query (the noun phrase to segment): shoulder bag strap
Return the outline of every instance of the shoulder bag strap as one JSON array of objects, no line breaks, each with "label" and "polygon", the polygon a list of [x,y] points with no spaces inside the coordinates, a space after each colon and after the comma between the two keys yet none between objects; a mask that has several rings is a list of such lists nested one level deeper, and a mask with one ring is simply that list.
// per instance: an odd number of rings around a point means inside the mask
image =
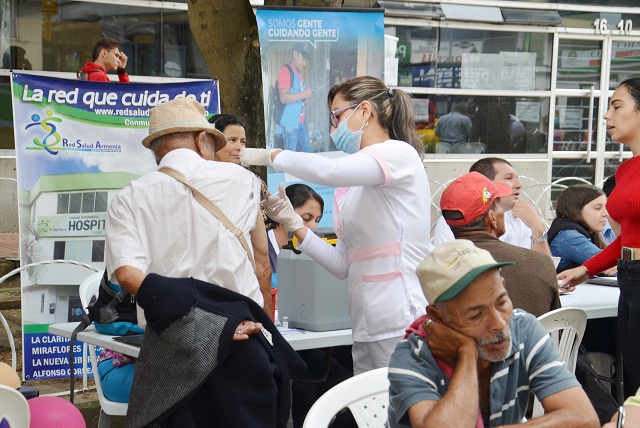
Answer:
[{"label": "shoulder bag strap", "polygon": [[244,236],[243,231],[235,226],[221,210],[209,199],[189,183],[183,175],[176,171],[168,168],[162,167],[158,171],[167,175],[181,182],[190,188],[195,199],[205,208],[223,223],[226,228],[230,230],[239,241],[246,252],[249,259],[254,270],[256,269],[253,255]]}]

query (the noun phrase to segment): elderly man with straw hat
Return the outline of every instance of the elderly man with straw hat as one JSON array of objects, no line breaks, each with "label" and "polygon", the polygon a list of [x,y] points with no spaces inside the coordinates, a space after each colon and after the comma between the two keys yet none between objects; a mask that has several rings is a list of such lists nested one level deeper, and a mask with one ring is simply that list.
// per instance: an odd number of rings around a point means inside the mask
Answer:
[{"label": "elderly man with straw hat", "polygon": [[573,375],[564,367],[547,333],[534,316],[518,309],[514,310],[505,287],[500,268],[513,262],[497,263],[488,251],[478,248],[469,240],[453,240],[437,247],[418,265],[417,272],[425,296],[430,303],[426,315],[416,320],[407,331],[405,339],[398,344],[391,358],[389,371],[390,399],[388,423],[390,427],[497,427],[520,423],[524,417],[531,390],[540,400],[547,414],[529,422],[531,426],[599,427],[598,418],[588,398]]},{"label": "elderly man with straw hat", "polygon": [[267,239],[260,209],[260,182],[255,175],[238,165],[213,161],[215,148],[226,145],[226,137],[206,120],[203,106],[193,99],[180,98],[159,105],[151,110],[149,134],[141,143],[153,152],[160,169],[168,169],[182,174],[190,184],[218,206],[252,246],[256,262],[256,273],[245,250],[233,233],[194,199],[191,189],[168,175],[155,171],[129,183],[111,202],[108,210],[106,258],[110,277],[116,276],[120,285],[135,295],[144,275],[151,272],[171,277],[190,277],[215,283],[252,299],[261,306],[270,306],[270,270],[267,250]]},{"label": "elderly man with straw hat", "polygon": [[159,169],[129,183],[110,202],[107,213],[106,260],[108,276],[137,297],[139,325],[147,326],[135,368],[125,427],[153,426],[200,427],[211,426],[235,428],[239,426],[266,427],[285,427],[290,418],[290,377],[304,369],[304,364],[279,333],[262,307],[265,303],[257,277],[264,276],[270,293],[270,274],[266,233],[260,208],[260,182],[252,173],[238,165],[213,161],[216,145],[225,146],[225,136],[208,123],[202,106],[195,100],[184,98],[162,103],[151,110],[149,135],[141,143],[155,154]]}]

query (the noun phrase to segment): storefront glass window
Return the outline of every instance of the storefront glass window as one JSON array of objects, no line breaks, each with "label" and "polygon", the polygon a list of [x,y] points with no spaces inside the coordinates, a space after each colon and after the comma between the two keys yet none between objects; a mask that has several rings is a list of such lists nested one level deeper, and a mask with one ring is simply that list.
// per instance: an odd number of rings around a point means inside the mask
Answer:
[{"label": "storefront glass window", "polygon": [[[515,153],[547,153],[547,136],[549,98],[513,97],[495,97],[477,96],[473,97],[437,96],[435,100],[435,123],[419,130],[425,143],[426,152],[439,154],[452,153],[492,153],[496,154]],[[469,120],[459,117],[466,116]],[[442,118],[448,115],[447,119]]]},{"label": "storefront glass window", "polygon": [[122,2],[118,4],[105,4],[74,2],[9,2],[5,0],[9,9],[7,25],[2,27],[0,42],[3,54],[2,68],[25,69],[75,72],[91,59],[91,51],[95,41],[102,37],[111,37],[120,41],[122,50],[129,56],[127,70],[131,75],[182,77],[203,77],[209,74],[205,64],[189,30],[187,11],[145,7],[131,7]]},{"label": "storefront glass window", "polygon": [[602,56],[602,42],[595,40],[560,39],[558,51],[559,56],[558,61],[557,87],[565,89],[587,89],[594,85],[594,89],[599,90],[601,60]]},{"label": "storefront glass window", "polygon": [[615,90],[620,83],[630,77],[637,76],[640,69],[640,41],[633,41],[627,40],[625,41],[613,39],[612,42],[609,89]]},{"label": "storefront glass window", "polygon": [[546,90],[550,89],[551,38],[549,34],[456,29],[446,28],[441,29],[430,28],[396,27],[395,31],[398,38],[398,86],[475,89]]},{"label": "storefront glass window", "polygon": [[590,149],[596,151],[596,135],[597,119],[602,116],[599,114],[597,99],[594,103],[592,122],[592,132],[590,140],[588,134],[590,101],[590,97],[557,97],[556,108],[554,115],[554,126],[553,151],[587,151],[587,141],[590,141]]},{"label": "storefront glass window", "polygon": [[[107,4],[48,0],[42,1],[0,0],[0,53],[2,57],[2,69],[50,71],[57,72],[76,72],[92,59],[92,49],[98,38],[113,37],[121,43],[121,48],[128,56],[127,70],[129,75],[190,78],[211,78],[210,74],[189,28],[187,11],[153,7],[137,7],[128,5],[123,1]],[[12,122],[9,76],[1,76],[0,85],[0,149],[14,149],[13,129],[6,125]]]}]

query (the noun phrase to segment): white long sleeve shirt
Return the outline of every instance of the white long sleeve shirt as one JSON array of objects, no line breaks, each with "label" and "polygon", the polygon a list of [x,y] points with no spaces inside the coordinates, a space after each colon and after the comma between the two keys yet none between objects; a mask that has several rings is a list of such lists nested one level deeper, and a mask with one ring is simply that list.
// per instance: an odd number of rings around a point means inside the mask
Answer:
[{"label": "white long sleeve shirt", "polygon": [[284,151],[277,155],[273,163],[274,168],[311,182],[336,187],[333,211],[334,228],[339,239],[337,245],[333,247],[309,232],[299,248],[339,278],[348,278],[350,312],[354,341],[367,342],[402,336],[406,328],[419,315],[423,314],[427,303],[415,272],[417,266],[431,249],[429,241],[430,207],[430,188],[422,161],[413,148],[404,142],[389,140],[368,147],[354,154],[337,158],[329,158],[314,154]]}]

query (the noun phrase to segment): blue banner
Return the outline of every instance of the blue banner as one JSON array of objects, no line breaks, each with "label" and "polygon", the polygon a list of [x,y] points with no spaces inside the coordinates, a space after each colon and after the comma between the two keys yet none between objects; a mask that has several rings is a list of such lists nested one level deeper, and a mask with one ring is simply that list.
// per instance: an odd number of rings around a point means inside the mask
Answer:
[{"label": "blue banner", "polygon": [[[327,95],[331,87],[354,77],[366,75],[382,78],[384,69],[384,15],[382,9],[364,9],[360,11],[324,8],[306,9],[291,9],[259,7],[256,14],[260,39],[267,148],[277,148],[325,154],[329,156],[339,155],[329,136],[329,110],[327,106]],[[321,195],[325,202],[325,209],[319,227],[332,227],[333,188],[316,185],[269,169],[267,182],[270,191],[275,193],[280,182],[291,184],[301,182],[309,185]],[[294,94],[294,100],[283,101],[287,94]]]}]

